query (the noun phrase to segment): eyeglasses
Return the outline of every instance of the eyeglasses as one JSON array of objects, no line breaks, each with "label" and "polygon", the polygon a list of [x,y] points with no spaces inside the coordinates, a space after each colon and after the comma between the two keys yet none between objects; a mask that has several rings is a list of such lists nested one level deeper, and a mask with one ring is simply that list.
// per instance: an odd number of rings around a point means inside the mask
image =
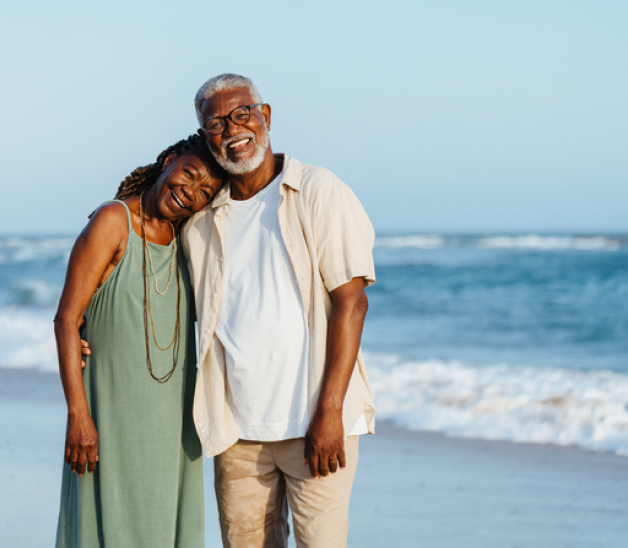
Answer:
[{"label": "eyeglasses", "polygon": [[240,106],[232,110],[228,115],[220,117],[213,117],[204,122],[203,127],[210,135],[217,135],[222,133],[226,126],[226,120],[228,119],[233,123],[237,125],[242,125],[248,122],[250,118],[251,109],[258,106],[262,106],[264,103],[251,104],[253,105]]}]

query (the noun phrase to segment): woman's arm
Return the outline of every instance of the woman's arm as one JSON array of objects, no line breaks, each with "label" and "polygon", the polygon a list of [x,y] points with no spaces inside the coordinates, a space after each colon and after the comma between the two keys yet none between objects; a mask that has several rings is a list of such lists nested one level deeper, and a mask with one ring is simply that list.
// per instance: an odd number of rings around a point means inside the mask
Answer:
[{"label": "woman's arm", "polygon": [[82,377],[81,348],[79,329],[83,317],[91,298],[98,287],[111,272],[124,253],[128,233],[125,207],[120,204],[111,204],[100,208],[77,239],[70,256],[65,282],[55,320],[55,330],[61,379],[68,409],[68,422],[65,447],[65,460],[79,476],[84,475],[87,463],[89,473],[94,471],[98,457],[98,434],[89,413]]}]

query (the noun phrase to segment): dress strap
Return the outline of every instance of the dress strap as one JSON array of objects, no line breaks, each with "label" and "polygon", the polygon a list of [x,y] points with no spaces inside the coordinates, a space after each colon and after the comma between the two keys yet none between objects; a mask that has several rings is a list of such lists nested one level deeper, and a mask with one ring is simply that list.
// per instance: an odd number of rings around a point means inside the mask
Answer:
[{"label": "dress strap", "polygon": [[132,225],[130,208],[128,206],[124,201],[118,199],[114,199],[103,203],[102,205],[113,203],[119,203],[124,206],[126,211],[127,221],[127,242],[123,258],[127,255],[127,250],[134,240],[133,236],[135,233]]},{"label": "dress strap", "polygon": [[133,229],[132,227],[130,210],[128,206],[124,201],[116,199],[115,199],[105,203],[113,203],[115,202],[120,203],[124,206],[126,210],[129,235]]},{"label": "dress strap", "polygon": [[123,263],[125,263],[130,253],[133,253],[133,241],[132,236],[133,230],[131,220],[130,210],[127,204],[120,200],[115,199],[102,203],[99,207],[118,202],[122,204],[126,210],[127,216],[127,223],[128,227],[127,234],[127,239],[123,254],[123,255],[118,263],[99,287],[95,290],[94,296],[101,292],[103,288],[110,283],[110,280],[114,278],[114,274],[117,275],[122,267]]}]

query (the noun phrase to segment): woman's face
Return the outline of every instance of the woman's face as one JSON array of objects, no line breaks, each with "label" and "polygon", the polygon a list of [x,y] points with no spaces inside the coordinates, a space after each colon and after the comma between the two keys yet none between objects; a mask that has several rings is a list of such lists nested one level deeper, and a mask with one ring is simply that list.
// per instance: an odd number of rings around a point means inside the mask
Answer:
[{"label": "woman's face", "polygon": [[163,170],[155,184],[148,194],[154,194],[149,198],[154,198],[156,212],[162,218],[171,222],[184,219],[201,210],[208,204],[222,186],[223,182],[214,166],[208,164],[206,160],[191,153],[184,153],[179,156],[171,156],[166,159]]}]

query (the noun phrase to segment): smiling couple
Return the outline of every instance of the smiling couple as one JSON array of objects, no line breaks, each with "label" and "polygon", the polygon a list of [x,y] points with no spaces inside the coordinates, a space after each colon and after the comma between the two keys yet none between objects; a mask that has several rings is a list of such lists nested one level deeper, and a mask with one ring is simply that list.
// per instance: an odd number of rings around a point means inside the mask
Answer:
[{"label": "smiling couple", "polygon": [[[224,547],[287,547],[289,508],[298,547],[346,547],[349,499],[357,464],[359,435],[374,432],[374,408],[359,345],[368,304],[364,288],[375,281],[372,253],[374,233],[365,211],[351,190],[329,171],[272,151],[270,144],[271,109],[248,78],[227,73],[206,81],[194,99],[200,132],[161,153],[155,164],[136,169],[121,185],[115,200],[100,207],[74,245],[55,323],[61,374],[68,406],[68,424],[57,547],[200,547],[205,544],[201,450],[214,459],[216,492]],[[90,348],[82,374],[79,326],[87,310],[85,338]],[[196,362],[193,323],[197,317],[200,355]]]}]

